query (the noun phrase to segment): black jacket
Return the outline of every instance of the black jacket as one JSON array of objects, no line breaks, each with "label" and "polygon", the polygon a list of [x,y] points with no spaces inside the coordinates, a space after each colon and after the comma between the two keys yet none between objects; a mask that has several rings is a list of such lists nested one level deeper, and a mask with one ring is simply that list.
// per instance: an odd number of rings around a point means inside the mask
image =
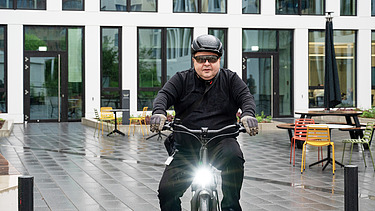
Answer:
[{"label": "black jacket", "polygon": [[[207,127],[210,129],[218,129],[236,122],[236,114],[239,108],[242,110],[242,116],[246,115],[255,116],[255,104],[254,99],[246,85],[236,73],[229,70],[221,68],[218,77],[210,90],[206,94],[202,102],[182,120],[182,124],[191,129],[199,129],[202,127]],[[153,103],[153,114],[162,114],[166,115],[166,110],[173,105],[176,113],[176,118],[178,118],[202,96],[206,88],[207,82],[199,78],[196,74],[194,68],[176,73],[164,86],[159,92]]]}]

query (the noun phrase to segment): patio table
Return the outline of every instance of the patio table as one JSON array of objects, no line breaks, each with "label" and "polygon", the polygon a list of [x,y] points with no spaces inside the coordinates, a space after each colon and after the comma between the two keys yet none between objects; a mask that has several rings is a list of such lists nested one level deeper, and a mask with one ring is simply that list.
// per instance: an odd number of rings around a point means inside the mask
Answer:
[{"label": "patio table", "polygon": [[125,134],[119,130],[118,131],[117,121],[117,117],[116,113],[119,112],[129,111],[129,109],[111,109],[113,110],[109,110],[109,111],[114,113],[115,121],[115,126],[114,130],[107,134],[107,136],[110,136],[112,134],[117,133],[122,135],[125,136]]},{"label": "patio table", "polygon": [[[346,121],[346,125],[349,125],[357,127],[361,127],[361,125],[358,118],[359,115],[362,115],[363,111],[329,111],[322,110],[318,111],[314,111],[300,112],[295,112],[295,114],[301,114],[300,118],[311,118],[317,116],[341,116],[345,117]],[[351,138],[356,139],[360,137],[362,138],[363,136],[363,131],[361,130],[348,130]]]}]

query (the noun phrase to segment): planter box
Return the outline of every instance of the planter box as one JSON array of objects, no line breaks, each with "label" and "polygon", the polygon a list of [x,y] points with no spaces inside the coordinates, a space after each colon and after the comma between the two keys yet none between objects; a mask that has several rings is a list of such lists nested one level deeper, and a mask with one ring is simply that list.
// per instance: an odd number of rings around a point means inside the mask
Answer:
[{"label": "planter box", "polygon": [[11,133],[13,128],[13,121],[11,120],[6,120],[3,126],[0,130],[0,137],[6,137],[10,136]]}]

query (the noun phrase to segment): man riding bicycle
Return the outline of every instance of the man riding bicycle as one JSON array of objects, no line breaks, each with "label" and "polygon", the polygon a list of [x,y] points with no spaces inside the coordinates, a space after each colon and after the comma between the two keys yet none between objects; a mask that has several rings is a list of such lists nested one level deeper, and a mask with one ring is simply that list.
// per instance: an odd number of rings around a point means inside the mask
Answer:
[{"label": "man riding bicycle", "polygon": [[[258,124],[255,115],[255,102],[247,86],[237,74],[227,69],[220,68],[220,61],[223,53],[222,44],[219,39],[211,35],[201,35],[192,41],[191,50],[194,67],[188,70],[177,72],[164,86],[159,92],[154,101],[151,119],[151,132],[157,132],[161,131],[166,120],[166,110],[174,104],[175,118],[181,119],[181,124],[192,129],[199,129],[204,126],[213,129],[218,129],[237,122],[236,114],[241,108],[241,121],[249,135],[256,135],[258,131]],[[181,210],[181,203],[180,199],[192,182],[194,169],[197,165],[199,158],[200,143],[192,137],[177,132],[174,136],[174,146],[176,150],[173,161],[166,167],[159,185],[158,195],[162,211],[172,211]],[[239,202],[244,173],[244,157],[236,138],[222,138],[214,141],[208,145],[208,154],[210,162],[213,166],[221,171],[223,196],[221,207],[223,211],[238,211],[242,210]]]}]

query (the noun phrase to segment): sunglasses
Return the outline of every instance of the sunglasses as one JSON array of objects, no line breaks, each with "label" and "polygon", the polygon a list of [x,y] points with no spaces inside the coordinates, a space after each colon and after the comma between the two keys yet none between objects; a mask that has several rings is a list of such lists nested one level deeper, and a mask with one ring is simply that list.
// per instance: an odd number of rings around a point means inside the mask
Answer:
[{"label": "sunglasses", "polygon": [[205,63],[207,61],[210,63],[216,63],[218,61],[219,57],[214,55],[207,55],[203,56],[197,56],[193,57],[196,61],[198,63]]}]

